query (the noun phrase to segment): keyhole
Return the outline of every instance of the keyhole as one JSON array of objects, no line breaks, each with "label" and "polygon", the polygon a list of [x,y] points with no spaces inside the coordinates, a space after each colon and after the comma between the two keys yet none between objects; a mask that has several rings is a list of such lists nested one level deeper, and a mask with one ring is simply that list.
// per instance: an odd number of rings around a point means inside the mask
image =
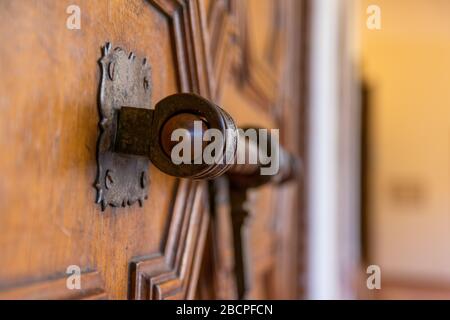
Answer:
[{"label": "keyhole", "polygon": [[147,177],[147,175],[145,171],[144,170],[141,174],[141,188],[144,189],[146,188],[148,182]]},{"label": "keyhole", "polygon": [[107,170],[105,177],[105,185],[107,189],[109,189],[113,186],[114,182],[112,175],[112,174],[111,170]]},{"label": "keyhole", "polygon": [[110,62],[108,66],[108,73],[110,80],[114,81],[115,77],[115,72],[116,64],[114,62]]}]

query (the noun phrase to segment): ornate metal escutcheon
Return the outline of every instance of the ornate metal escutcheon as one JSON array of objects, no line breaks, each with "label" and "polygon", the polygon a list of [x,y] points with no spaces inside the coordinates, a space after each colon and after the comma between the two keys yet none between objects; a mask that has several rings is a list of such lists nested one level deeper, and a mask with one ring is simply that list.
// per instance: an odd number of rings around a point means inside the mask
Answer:
[{"label": "ornate metal escutcheon", "polygon": [[97,176],[95,186],[97,190],[97,203],[101,204],[102,211],[109,205],[116,207],[131,205],[137,201],[142,206],[143,200],[147,198],[149,183],[148,172],[150,160],[144,156],[135,156],[114,152],[114,144],[117,127],[119,110],[124,106],[132,106],[136,108],[151,109],[151,68],[145,58],[137,58],[132,52],[128,53],[120,47],[113,48],[109,42],[103,48],[103,54],[100,63],[102,72],[99,95],[100,131],[97,147]]}]

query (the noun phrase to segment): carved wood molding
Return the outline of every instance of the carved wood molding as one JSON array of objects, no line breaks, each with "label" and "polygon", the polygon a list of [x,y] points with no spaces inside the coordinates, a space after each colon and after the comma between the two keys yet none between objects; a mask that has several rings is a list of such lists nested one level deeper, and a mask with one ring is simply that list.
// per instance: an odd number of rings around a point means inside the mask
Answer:
[{"label": "carved wood molding", "polygon": [[270,24],[270,32],[265,40],[264,56],[262,57],[257,55],[253,43],[254,35],[251,33],[255,31],[250,29],[251,22],[250,14],[251,10],[247,1],[237,1],[237,13],[238,35],[237,44],[239,52],[237,60],[235,64],[235,74],[242,92],[259,107],[272,115],[277,116],[278,99],[278,94],[285,84],[280,74],[282,68],[281,63],[286,61],[286,56],[289,52],[288,41],[292,41],[295,37],[286,31],[286,22],[281,18],[289,13],[288,1],[276,1],[272,2],[271,18],[266,21]]},{"label": "carved wood molding", "polygon": [[[239,91],[249,101],[249,105],[258,108],[271,115],[282,130],[282,142],[292,150],[304,155],[304,146],[299,146],[299,138],[304,136],[304,127],[306,96],[307,61],[306,56],[308,40],[308,0],[271,1],[272,9],[265,21],[269,31],[265,37],[263,50],[257,52],[254,43],[258,26],[251,28],[253,5],[259,5],[259,1],[225,0],[208,1],[209,5],[201,14],[205,21],[204,36],[213,72],[211,77],[214,99],[220,100],[222,87],[231,73]],[[275,296],[292,298],[296,296],[297,282],[286,278],[292,275],[292,263],[277,263],[277,261],[294,260],[300,257],[305,261],[302,246],[305,232],[300,232],[296,229],[304,230],[303,198],[303,192],[300,186],[297,191],[299,195],[295,208],[290,208],[284,201],[280,205],[287,213],[281,222],[283,226],[269,232],[276,235],[275,243],[283,249],[273,251],[273,259],[267,267],[266,279],[268,290]],[[291,189],[284,188],[278,192],[280,197],[294,197]],[[215,273],[222,272],[225,279],[226,269],[222,270],[216,266]],[[302,265],[296,274],[305,274]],[[214,277],[212,276],[207,280],[214,283]],[[214,255],[212,261],[208,264],[214,264]],[[300,243],[292,239],[300,239]],[[300,209],[302,214],[296,214]]]},{"label": "carved wood molding", "polygon": [[209,2],[209,7],[200,6],[200,19],[203,27],[202,36],[207,51],[206,64],[211,75],[209,81],[213,100],[220,100],[223,84],[226,80],[227,76],[232,75],[237,83],[241,92],[251,101],[253,105],[271,114],[276,113],[278,88],[284,85],[280,73],[281,67],[280,62],[284,61],[288,51],[286,39],[292,39],[292,34],[288,34],[285,23],[280,17],[290,9],[285,1],[274,1],[271,19],[267,22],[271,25],[271,32],[267,36],[265,54],[263,58],[256,55],[249,28],[250,19],[247,1],[233,0],[218,0]]},{"label": "carved wood molding", "polygon": [[[190,298],[194,297],[203,249],[209,220],[208,205],[205,184],[180,180],[175,195],[174,205],[171,214],[167,236],[161,252],[146,258],[137,258],[130,265],[130,289],[129,296],[133,299],[165,299]],[[180,92],[194,92],[206,97],[211,97],[211,87],[210,66],[206,57],[207,53],[204,47],[204,42],[202,30],[201,10],[198,0],[149,0],[149,2],[157,8],[169,19],[179,88]]]},{"label": "carved wood molding", "polygon": [[211,230],[214,234],[211,239],[212,255],[212,264],[215,272],[213,272],[213,281],[215,289],[215,298],[220,299],[238,299],[238,294],[236,281],[235,264],[235,251],[233,235],[232,209],[231,205],[229,181],[225,176],[211,182],[211,201],[214,214],[211,223]]},{"label": "carved wood molding", "polygon": [[203,28],[202,36],[207,52],[207,62],[210,72],[210,83],[212,94],[212,99],[216,100],[220,97],[222,85],[226,76],[230,71],[237,52],[235,42],[237,29],[236,20],[236,6],[234,0],[217,0],[209,2],[209,7],[201,6],[200,17]]},{"label": "carved wood molding", "polygon": [[195,92],[215,101],[220,100],[221,89],[226,78],[230,73],[236,77],[241,91],[253,101],[255,105],[269,112],[276,103],[276,87],[281,85],[278,78],[274,65],[283,60],[282,54],[285,50],[281,35],[284,29],[279,27],[278,17],[280,12],[287,11],[284,2],[274,4],[276,11],[271,22],[274,30],[268,37],[267,41],[269,50],[266,59],[260,60],[255,56],[250,41],[251,37],[248,30],[248,20],[246,2],[235,0],[221,0],[211,1],[207,8],[202,0],[150,0],[170,21],[178,72],[180,92]]},{"label": "carved wood molding", "polygon": [[233,228],[231,217],[231,212],[228,177],[221,177],[217,179],[209,181],[210,207],[211,216],[210,225],[207,236],[201,270],[201,276],[199,280],[197,294],[196,298],[201,300],[206,299],[234,300],[238,298],[236,282],[234,253]]},{"label": "carved wood molding", "polygon": [[82,273],[81,276],[81,289],[68,289],[66,284],[67,276],[52,280],[41,281],[5,290],[0,293],[0,300],[15,300],[19,299],[24,300],[55,300],[59,299],[64,300],[80,299],[87,300],[100,300],[107,299],[107,295],[104,289],[104,286],[102,278],[99,272],[93,271],[94,272]]},{"label": "carved wood molding", "polygon": [[130,298],[140,300],[185,299],[190,299],[194,298],[201,262],[201,259],[206,237],[209,220],[209,212],[207,195],[204,182],[197,182],[186,180],[181,180],[175,194],[174,206],[166,238],[164,242],[162,252],[147,258],[138,258],[133,261],[130,268]]},{"label": "carved wood molding", "polygon": [[149,2],[156,6],[170,21],[171,31],[173,38],[174,51],[176,60],[179,83],[179,88],[181,92],[192,92],[197,93],[207,98],[211,97],[211,89],[209,73],[209,66],[206,57],[206,52],[204,48],[204,41],[201,31],[203,27],[200,17],[200,9],[198,0],[149,0]]}]

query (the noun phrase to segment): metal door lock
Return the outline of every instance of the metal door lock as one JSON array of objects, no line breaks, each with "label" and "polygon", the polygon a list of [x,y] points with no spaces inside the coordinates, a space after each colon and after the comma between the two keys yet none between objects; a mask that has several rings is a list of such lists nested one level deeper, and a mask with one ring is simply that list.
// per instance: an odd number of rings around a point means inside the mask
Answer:
[{"label": "metal door lock", "polygon": [[[98,172],[96,186],[98,192],[97,201],[104,209],[108,206],[127,206],[137,202],[141,205],[148,197],[149,177],[148,170],[150,162],[166,174],[177,177],[195,179],[213,179],[227,173],[239,186],[254,187],[272,180],[272,176],[261,176],[259,172],[260,164],[235,164],[234,160],[239,153],[256,152],[257,146],[250,146],[246,149],[238,148],[239,134],[234,121],[225,111],[213,103],[196,94],[186,93],[174,94],[163,99],[151,108],[151,70],[146,59],[139,59],[132,53],[128,54],[121,48],[112,49],[111,44],[106,44],[101,62],[102,78],[100,90],[100,132],[97,155],[98,163]],[[175,129],[183,129],[192,136],[196,135],[195,121],[201,122],[203,129],[217,129],[223,138],[219,155],[220,161],[212,163],[174,163],[171,158],[171,153],[174,143],[170,136]],[[287,180],[295,172],[295,159],[283,150],[280,150],[285,161],[281,163],[280,172],[277,176],[277,181]]]}]

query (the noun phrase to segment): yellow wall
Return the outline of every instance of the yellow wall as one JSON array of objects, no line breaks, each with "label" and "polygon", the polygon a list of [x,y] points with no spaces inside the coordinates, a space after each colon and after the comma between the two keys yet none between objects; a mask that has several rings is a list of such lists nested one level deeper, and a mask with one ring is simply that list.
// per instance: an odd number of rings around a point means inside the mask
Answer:
[{"label": "yellow wall", "polygon": [[[360,44],[362,52],[362,71],[372,88],[371,113],[371,165],[370,170],[372,206],[370,223],[371,235],[371,263],[381,265],[382,275],[422,280],[427,279],[438,279],[450,282],[450,0],[360,0],[359,12]],[[370,3],[381,6],[382,20],[382,30],[372,31],[366,28],[366,8]],[[402,198],[401,193],[415,193],[412,199]]]}]

